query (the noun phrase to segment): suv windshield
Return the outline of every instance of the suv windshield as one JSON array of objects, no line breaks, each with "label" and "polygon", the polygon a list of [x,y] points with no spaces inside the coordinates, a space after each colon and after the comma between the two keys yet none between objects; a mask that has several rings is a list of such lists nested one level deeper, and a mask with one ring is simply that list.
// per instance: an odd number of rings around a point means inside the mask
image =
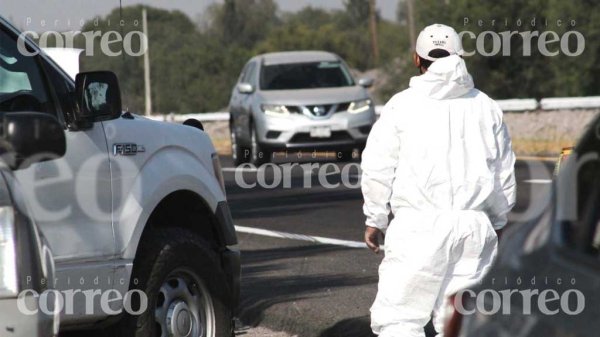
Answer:
[{"label": "suv windshield", "polygon": [[311,62],[309,63],[301,63],[264,65],[261,70],[260,83],[261,90],[285,90],[302,89],[325,88],[354,86],[354,82],[347,68],[340,62]]}]

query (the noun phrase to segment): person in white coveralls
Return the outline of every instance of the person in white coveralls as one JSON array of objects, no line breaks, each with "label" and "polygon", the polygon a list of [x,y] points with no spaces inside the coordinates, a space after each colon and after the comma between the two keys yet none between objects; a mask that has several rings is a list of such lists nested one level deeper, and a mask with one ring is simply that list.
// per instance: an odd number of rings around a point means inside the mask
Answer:
[{"label": "person in white coveralls", "polygon": [[[497,233],[507,224],[507,215],[515,203],[516,189],[514,174],[515,157],[511,147],[511,140],[498,104],[481,91],[477,90],[461,56],[463,52],[461,41],[453,28],[438,23],[425,28],[418,36],[414,60],[422,75],[411,78],[409,88],[395,95],[386,105],[370,134],[362,158],[362,188],[366,221],[365,242],[377,254],[380,249],[379,237],[385,233],[384,257],[379,270],[378,294],[371,308],[371,325],[373,332],[381,337],[424,337],[424,327],[432,317],[437,333],[443,333],[443,318],[440,310],[448,296],[479,281],[494,261],[498,240]],[[388,227],[390,210],[394,218]]]}]

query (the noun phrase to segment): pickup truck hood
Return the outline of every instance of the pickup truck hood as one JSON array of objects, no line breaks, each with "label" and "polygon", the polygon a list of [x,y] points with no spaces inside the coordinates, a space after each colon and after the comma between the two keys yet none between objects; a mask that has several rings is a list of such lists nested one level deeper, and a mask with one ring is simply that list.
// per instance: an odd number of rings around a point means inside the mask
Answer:
[{"label": "pickup truck hood", "polygon": [[206,167],[212,169],[211,154],[216,152],[211,140],[205,132],[196,128],[179,124],[156,121],[140,116],[134,115],[133,119],[120,118],[112,121],[104,122],[108,142],[109,150],[113,156],[114,144],[127,143],[135,144],[143,147],[145,153],[144,157],[149,159],[153,154],[166,148],[175,147],[194,154],[202,163]]}]

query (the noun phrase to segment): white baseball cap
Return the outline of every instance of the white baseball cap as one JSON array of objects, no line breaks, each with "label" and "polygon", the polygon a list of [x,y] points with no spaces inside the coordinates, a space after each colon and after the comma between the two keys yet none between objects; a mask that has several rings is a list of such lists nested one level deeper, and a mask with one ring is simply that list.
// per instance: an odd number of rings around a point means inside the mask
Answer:
[{"label": "white baseball cap", "polygon": [[451,55],[463,55],[464,51],[463,50],[462,43],[456,31],[451,27],[441,24],[434,24],[429,26],[428,26],[421,31],[416,42],[416,53],[422,58],[430,61],[434,61],[438,58],[428,55],[432,50],[439,49],[445,50]]}]

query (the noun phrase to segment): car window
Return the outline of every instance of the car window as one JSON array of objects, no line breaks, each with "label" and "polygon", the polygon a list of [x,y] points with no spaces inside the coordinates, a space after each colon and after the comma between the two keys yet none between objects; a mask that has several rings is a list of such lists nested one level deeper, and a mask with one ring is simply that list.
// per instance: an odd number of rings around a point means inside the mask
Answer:
[{"label": "car window", "polygon": [[284,64],[266,65],[262,67],[260,85],[262,90],[287,90],[300,89],[341,87],[353,86],[354,82],[346,66],[340,62],[310,62],[308,63],[300,63]]},{"label": "car window", "polygon": [[73,113],[75,104],[75,96],[74,92],[75,90],[73,82],[67,79],[57,70],[52,66],[46,63],[45,69],[51,84],[54,88],[55,93],[62,111],[65,114],[71,115]]},{"label": "car window", "polygon": [[53,109],[39,64],[37,60],[37,56],[27,56],[23,54],[18,50],[16,41],[4,31],[0,29],[0,112],[16,112],[20,111],[51,112]]},{"label": "car window", "polygon": [[239,84],[240,83],[244,82],[242,81],[250,65],[250,63],[249,63],[245,65],[240,74],[238,80]]},{"label": "car window", "polygon": [[256,65],[254,62],[250,62],[246,68],[241,82],[244,83],[254,84],[255,82]]},{"label": "car window", "polygon": [[247,79],[251,82],[247,82],[255,85],[258,81],[257,82],[258,65],[254,63],[249,76],[249,79]]}]

